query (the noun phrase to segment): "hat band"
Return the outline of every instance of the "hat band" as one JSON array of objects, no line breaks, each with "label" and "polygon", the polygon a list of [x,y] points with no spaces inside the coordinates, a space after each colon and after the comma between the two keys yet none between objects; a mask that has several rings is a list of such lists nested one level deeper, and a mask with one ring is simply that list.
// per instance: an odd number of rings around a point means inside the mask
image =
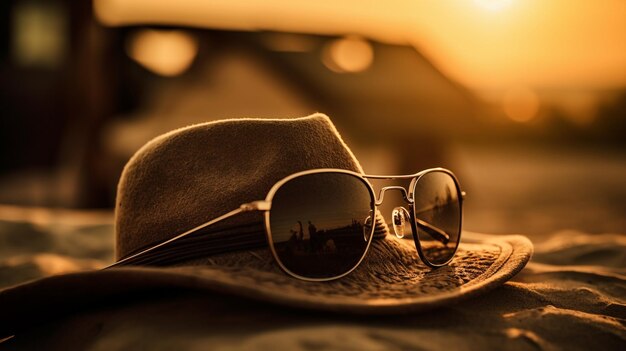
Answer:
[{"label": "hat band", "polygon": [[[188,236],[184,237],[161,248],[127,260],[119,265],[140,265],[161,266],[174,264],[195,259],[222,254],[230,252],[248,250],[268,247],[265,231],[264,222],[260,221],[247,224],[216,229],[209,227],[203,228]],[[376,216],[376,223],[373,238],[375,240],[384,238],[388,232],[382,216]],[[137,252],[141,252],[145,248],[139,248],[125,257],[131,257]],[[146,247],[155,246],[151,244]],[[126,258],[122,257],[120,261]]]}]

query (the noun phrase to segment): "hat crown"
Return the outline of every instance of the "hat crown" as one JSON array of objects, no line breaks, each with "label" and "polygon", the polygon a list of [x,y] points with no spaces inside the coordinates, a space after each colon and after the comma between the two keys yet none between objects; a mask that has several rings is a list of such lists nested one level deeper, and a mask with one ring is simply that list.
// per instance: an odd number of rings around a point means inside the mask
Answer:
[{"label": "hat crown", "polygon": [[[132,157],[123,170],[118,186],[115,215],[116,249],[117,259],[125,257],[139,250],[168,239],[239,207],[242,203],[264,199],[272,186],[281,179],[291,174],[308,169],[323,168],[336,168],[362,172],[360,165],[350,150],[342,140],[329,118],[322,114],[315,114],[307,117],[294,119],[233,119],[200,124],[176,130],[153,139],[143,147]],[[236,224],[244,224],[252,217],[242,216]]]}]

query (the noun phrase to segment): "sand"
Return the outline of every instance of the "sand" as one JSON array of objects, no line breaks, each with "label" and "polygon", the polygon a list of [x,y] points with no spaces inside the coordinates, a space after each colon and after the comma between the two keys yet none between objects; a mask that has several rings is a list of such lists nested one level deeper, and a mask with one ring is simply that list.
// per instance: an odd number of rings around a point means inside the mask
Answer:
[{"label": "sand", "polygon": [[[626,236],[619,234],[588,234],[572,231],[552,233],[535,246],[535,255],[525,269],[509,282],[489,293],[451,306],[413,315],[381,317],[352,317],[290,309],[223,295],[192,292],[154,292],[153,296],[105,305],[48,323],[0,344],[1,349],[58,349],[119,350],[137,349],[158,350],[186,349],[197,350],[321,350],[330,349],[353,350],[500,350],[626,350]],[[112,217],[100,216],[92,222],[82,217],[80,221],[73,220],[76,214],[63,213],[46,217],[15,216],[15,220],[0,217],[0,287],[47,275],[102,267],[112,258]]]}]

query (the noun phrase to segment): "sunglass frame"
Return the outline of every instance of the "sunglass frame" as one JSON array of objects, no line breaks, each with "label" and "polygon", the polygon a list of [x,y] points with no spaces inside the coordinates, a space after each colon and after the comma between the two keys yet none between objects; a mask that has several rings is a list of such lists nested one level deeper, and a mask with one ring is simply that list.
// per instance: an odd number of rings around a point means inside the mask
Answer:
[{"label": "sunglass frame", "polygon": [[[323,168],[302,171],[290,175],[275,183],[268,193],[265,200],[254,203],[253,209],[264,211],[265,232],[272,255],[279,266],[285,273],[300,280],[315,282],[337,280],[351,273],[359,266],[366,256],[371,245],[375,227],[377,208],[382,204],[385,191],[392,189],[402,189],[405,200],[409,203],[410,209],[409,213],[414,242],[419,256],[423,263],[432,268],[437,268],[447,265],[454,258],[460,242],[462,233],[463,201],[465,194],[461,189],[458,179],[450,170],[443,168],[432,168],[408,175],[368,175],[342,169]],[[318,278],[306,277],[293,272],[283,264],[275,248],[271,229],[270,218],[271,204],[275,195],[282,186],[295,178],[319,173],[337,173],[351,175],[363,182],[368,190],[371,201],[371,214],[372,224],[367,245],[360,259],[351,269],[337,276]],[[459,209],[459,224],[456,245],[450,258],[445,262],[437,264],[429,261],[425,254],[419,241],[419,232],[416,225],[414,204],[415,188],[421,178],[425,175],[434,172],[440,172],[449,175],[455,184]],[[384,187],[380,191],[378,199],[376,196],[373,187],[367,179],[384,179],[388,180],[411,179],[408,195],[405,188],[397,186]]]},{"label": "sunglass frame", "polygon": [[[264,200],[248,202],[243,204],[238,208],[213,219],[162,242],[124,258],[112,264],[104,269],[139,264],[148,260],[151,253],[155,252],[180,239],[199,232],[212,225],[243,212],[256,211],[263,211],[264,219],[265,233],[271,253],[281,269],[290,276],[306,281],[328,281],[341,278],[349,274],[356,269],[367,255],[374,236],[377,209],[382,203],[385,191],[393,189],[402,191],[405,199],[411,207],[410,216],[414,242],[420,258],[428,267],[435,268],[447,265],[454,257],[461,239],[462,227],[462,207],[465,194],[461,189],[457,178],[451,171],[443,168],[435,168],[427,169],[411,175],[396,175],[392,176],[382,175],[367,175],[343,169],[322,168],[302,171],[290,175],[282,179],[273,185]],[[270,224],[270,212],[273,197],[282,185],[295,178],[317,173],[338,173],[351,175],[366,184],[371,200],[371,213],[372,225],[367,245],[359,261],[348,271],[336,276],[321,278],[313,278],[301,276],[290,271],[281,261],[274,247]],[[459,204],[460,221],[458,237],[455,249],[449,261],[439,264],[433,264],[425,256],[419,241],[419,236],[414,215],[414,194],[415,186],[424,175],[432,172],[442,172],[450,175],[454,182],[456,187]],[[368,179],[411,179],[408,196],[405,188],[398,186],[391,186],[382,188],[377,199],[373,188]]]}]

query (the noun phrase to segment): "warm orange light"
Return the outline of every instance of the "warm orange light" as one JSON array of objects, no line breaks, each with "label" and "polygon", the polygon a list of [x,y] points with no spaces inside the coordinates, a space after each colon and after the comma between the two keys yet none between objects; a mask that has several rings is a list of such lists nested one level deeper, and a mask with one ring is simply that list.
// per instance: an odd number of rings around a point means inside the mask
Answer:
[{"label": "warm orange light", "polygon": [[413,43],[443,72],[471,88],[493,90],[500,90],[510,86],[531,86],[543,89],[593,90],[623,88],[626,84],[626,29],[626,2],[622,0],[591,1],[587,0],[483,0],[465,1],[453,0],[419,1],[412,0],[308,2],[281,0],[267,0],[262,2],[250,0],[187,0],[165,1],[143,0],[93,0],[94,10],[97,19],[103,24],[117,26],[156,24],[243,31],[260,30],[293,33],[312,33],[326,35],[352,33],[384,42]]},{"label": "warm orange light", "polygon": [[499,11],[507,7],[511,4],[512,0],[474,0],[478,5],[490,11],[495,11],[493,12]]},{"label": "warm orange light", "polygon": [[191,64],[197,54],[198,48],[197,40],[187,33],[183,31],[149,30],[141,30],[134,34],[127,43],[127,52],[130,57],[137,62],[154,73],[165,76],[175,76],[184,72]]},{"label": "warm orange light", "polygon": [[328,44],[324,51],[322,59],[325,65],[330,69],[338,73],[354,73],[366,70],[373,62],[374,55],[372,46],[366,41],[357,37],[347,37],[345,38],[336,40]]},{"label": "warm orange light", "polygon": [[527,88],[513,88],[506,92],[503,98],[503,108],[507,116],[511,119],[518,122],[527,122],[531,120],[536,116],[539,109],[539,99],[536,93]]}]

